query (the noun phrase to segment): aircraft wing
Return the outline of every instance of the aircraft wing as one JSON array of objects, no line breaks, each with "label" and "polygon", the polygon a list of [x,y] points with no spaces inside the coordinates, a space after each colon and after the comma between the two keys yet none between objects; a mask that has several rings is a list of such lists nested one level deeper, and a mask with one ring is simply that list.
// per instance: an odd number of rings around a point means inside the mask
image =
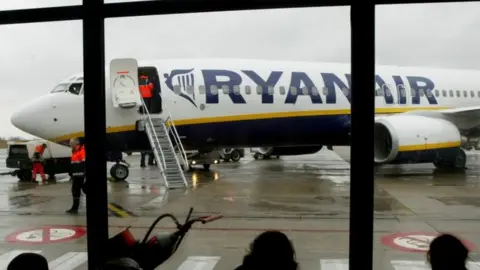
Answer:
[{"label": "aircraft wing", "polygon": [[468,130],[480,126],[480,106],[475,106],[471,107],[466,107],[447,109],[436,111],[420,111],[422,110],[406,112],[406,114],[420,115],[428,117],[441,118],[449,121],[456,125],[459,130]]}]

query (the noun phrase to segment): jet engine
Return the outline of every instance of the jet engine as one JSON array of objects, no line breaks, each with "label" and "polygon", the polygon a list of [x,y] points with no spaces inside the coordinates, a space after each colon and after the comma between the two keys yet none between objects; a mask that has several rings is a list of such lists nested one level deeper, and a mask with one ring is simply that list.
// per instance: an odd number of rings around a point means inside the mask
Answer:
[{"label": "jet engine", "polygon": [[262,154],[264,156],[280,156],[297,155],[312,154],[317,152],[321,150],[323,146],[319,145],[321,146],[313,146],[291,147],[268,147],[258,148],[258,152]]},{"label": "jet engine", "polygon": [[374,159],[376,164],[411,163],[427,163],[454,158],[458,153],[461,142],[461,136],[459,131],[454,124],[446,120],[413,115],[396,115],[377,118],[375,122],[374,133]]}]

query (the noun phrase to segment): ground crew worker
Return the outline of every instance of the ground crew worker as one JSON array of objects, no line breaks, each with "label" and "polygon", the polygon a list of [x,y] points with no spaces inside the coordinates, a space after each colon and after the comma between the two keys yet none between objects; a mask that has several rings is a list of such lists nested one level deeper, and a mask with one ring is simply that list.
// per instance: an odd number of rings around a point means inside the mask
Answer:
[{"label": "ground crew worker", "polygon": [[144,101],[148,111],[152,110],[151,109],[151,102],[153,95],[153,91],[154,87],[153,83],[150,82],[148,76],[142,75],[141,77],[140,75],[139,87],[140,93]]},{"label": "ground crew worker", "polygon": [[47,147],[48,146],[44,143],[36,146],[32,159],[32,182],[36,182],[37,173],[41,175],[42,181],[44,183],[47,181],[44,170],[44,166],[43,161],[44,163],[43,155],[44,151]]},{"label": "ground crew worker", "polygon": [[147,166],[145,164],[145,158],[147,154],[148,156],[148,165],[150,166],[155,165],[154,160],[155,162],[153,152],[141,152],[141,158],[140,165],[142,168]]},{"label": "ground crew worker", "polygon": [[71,162],[72,184],[71,191],[73,199],[73,204],[71,208],[65,212],[72,214],[78,213],[78,209],[80,204],[80,200],[82,189],[86,194],[84,184],[85,186],[85,149],[83,145],[80,145],[78,138],[72,138],[70,141],[70,145],[72,149]]}]

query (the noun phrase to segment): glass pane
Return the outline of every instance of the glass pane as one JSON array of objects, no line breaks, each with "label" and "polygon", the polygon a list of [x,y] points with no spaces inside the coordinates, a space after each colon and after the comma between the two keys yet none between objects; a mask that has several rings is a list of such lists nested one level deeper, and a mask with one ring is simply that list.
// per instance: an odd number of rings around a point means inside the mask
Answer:
[{"label": "glass pane", "polygon": [[[2,39],[0,46],[0,69],[2,73],[0,83],[0,89],[4,89],[0,102],[3,112],[0,122],[3,128],[2,134],[3,138],[11,137],[48,139],[58,142],[63,142],[68,144],[69,134],[81,132],[83,125],[83,96],[79,95],[83,84],[82,72],[83,64],[82,25],[81,21],[67,21],[69,22],[39,23],[0,26],[0,35]],[[59,175],[65,177],[66,168],[60,168]],[[68,158],[70,149],[60,147],[67,151],[61,154]],[[66,96],[71,97],[69,101],[65,101]],[[28,3],[34,1],[14,1]],[[53,147],[51,151],[56,151]]]},{"label": "glass pane", "polygon": [[[194,192],[172,194],[176,199],[162,197],[163,183],[156,172],[148,177],[145,169],[127,177],[131,187],[146,181],[160,193],[120,188],[114,192],[129,194],[137,192],[150,197],[132,203],[139,215],[146,216],[171,211],[179,216],[186,212],[176,202],[186,200],[194,207],[194,215],[222,212],[226,217],[210,225],[226,231],[204,231],[200,234],[190,234],[182,245],[182,253],[166,262],[165,267],[173,269],[200,269],[198,247],[208,247],[208,254],[201,258],[205,269],[234,269],[241,264],[250,243],[267,228],[282,230],[293,243],[301,269],[319,269],[321,263],[342,269],[348,256],[350,187],[349,180],[349,138],[350,58],[350,23],[348,7],[335,8],[307,8],[288,10],[225,12],[110,19],[106,20],[106,63],[117,57],[132,57],[138,59],[141,67],[156,67],[161,98],[151,99],[162,107],[162,112],[150,114],[160,119],[171,118],[189,156],[199,149],[205,149],[206,158],[191,156],[186,162],[193,168],[184,175]],[[338,68],[324,68],[323,62],[339,61]],[[148,137],[140,135],[135,139],[148,142]],[[139,157],[133,157],[131,162],[138,167]],[[216,163],[208,155],[216,155],[220,161]],[[183,89],[193,86],[193,93]],[[161,143],[168,143],[160,134]],[[236,153],[242,153],[239,159]]]},{"label": "glass pane", "polygon": [[7,10],[30,9],[35,8],[56,7],[67,6],[78,5],[82,5],[82,0],[24,0],[20,1],[14,0],[2,0],[0,3],[0,10]]},{"label": "glass pane", "polygon": [[[460,239],[471,252],[466,267],[462,267],[465,258],[460,257],[458,267],[465,269],[478,269],[479,257],[476,250],[478,226],[477,218],[480,213],[478,194],[480,190],[478,167],[479,136],[475,131],[476,108],[478,104],[476,72],[480,55],[476,46],[459,46],[458,41],[462,39],[462,44],[476,44],[478,24],[465,22],[474,22],[480,3],[464,3],[393,5],[376,5],[375,50],[377,63],[375,72],[388,84],[404,83],[407,89],[407,97],[403,100],[393,93],[393,101],[376,97],[377,113],[384,113],[384,117],[375,119],[375,158],[374,233],[374,269],[420,270],[448,268],[447,264],[439,265],[438,261],[447,261],[462,249],[447,243],[430,253],[430,261],[437,262],[432,268],[426,255],[433,240],[442,233],[447,232]],[[436,46],[419,46],[421,36]],[[402,14],[407,14],[408,20],[401,20]],[[447,109],[459,110],[445,113]],[[447,134],[456,134],[451,137]]]}]

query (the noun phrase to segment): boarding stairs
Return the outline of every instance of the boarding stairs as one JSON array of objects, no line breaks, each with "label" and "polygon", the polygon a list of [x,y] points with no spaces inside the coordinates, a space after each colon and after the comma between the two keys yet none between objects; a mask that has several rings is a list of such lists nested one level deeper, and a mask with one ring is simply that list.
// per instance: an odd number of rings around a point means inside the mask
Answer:
[{"label": "boarding stairs", "polygon": [[189,186],[183,171],[189,168],[187,157],[179,136],[168,109],[164,106],[163,114],[169,114],[166,119],[151,116],[148,111],[145,104],[142,99],[144,117],[145,115],[145,129],[156,161],[167,189],[184,188]]}]

